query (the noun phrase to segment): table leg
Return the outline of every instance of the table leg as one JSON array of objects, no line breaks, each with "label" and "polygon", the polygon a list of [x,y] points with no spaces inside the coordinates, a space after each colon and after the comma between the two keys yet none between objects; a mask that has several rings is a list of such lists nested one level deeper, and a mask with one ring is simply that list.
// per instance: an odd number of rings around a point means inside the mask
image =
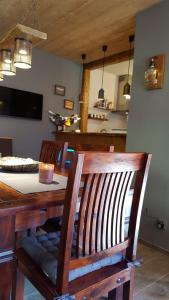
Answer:
[{"label": "table leg", "polygon": [[0,218],[0,300],[8,300],[12,299],[12,293],[13,293],[12,289],[14,281],[15,269],[14,271],[15,266],[14,261],[15,236],[15,217],[13,216],[8,216]]}]

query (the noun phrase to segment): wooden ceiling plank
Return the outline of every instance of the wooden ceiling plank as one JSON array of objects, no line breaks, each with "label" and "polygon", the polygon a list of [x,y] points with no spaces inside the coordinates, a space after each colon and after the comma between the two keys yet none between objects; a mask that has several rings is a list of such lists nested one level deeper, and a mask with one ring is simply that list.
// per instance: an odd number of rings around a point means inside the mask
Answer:
[{"label": "wooden ceiling plank", "polygon": [[[122,52],[128,49],[128,36],[135,31],[135,17],[137,13],[157,3],[161,2],[161,0],[111,0],[96,0],[71,0],[67,1],[51,0],[38,0],[39,4],[38,7],[37,16],[41,29],[48,34],[48,40],[38,39],[35,38],[33,44],[46,51],[54,53],[76,61],[82,62],[80,56],[82,52],[87,53],[87,61],[92,61],[101,58],[101,47],[104,43],[108,45],[107,55],[109,55]],[[0,1],[0,10],[1,26],[0,33],[7,32],[12,25],[20,22],[20,23],[34,28],[34,15],[30,8],[31,0],[6,0]],[[24,23],[22,21],[24,17]]]}]

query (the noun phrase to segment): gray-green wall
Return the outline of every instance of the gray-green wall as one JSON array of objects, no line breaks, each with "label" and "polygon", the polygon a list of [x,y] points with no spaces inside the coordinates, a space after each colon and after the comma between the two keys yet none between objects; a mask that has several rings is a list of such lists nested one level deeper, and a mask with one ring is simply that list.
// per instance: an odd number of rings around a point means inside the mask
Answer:
[{"label": "gray-green wall", "polygon": [[[153,157],[147,187],[143,211],[140,236],[151,243],[169,250],[169,1],[163,1],[163,2],[139,14],[136,20],[136,31],[133,78],[132,97],[130,108],[127,143],[127,150],[132,151],[144,151],[152,153]],[[166,55],[165,68],[165,76],[163,89],[147,91],[144,86],[144,75],[146,58],[163,53]],[[167,231],[160,231],[156,229],[156,218],[163,219],[168,222],[168,226]],[[146,216],[146,207],[148,214],[150,217]]]},{"label": "gray-green wall", "polygon": [[[45,52],[38,49],[33,49],[33,57],[32,68],[29,70],[25,70],[17,69],[17,75],[14,77],[5,77],[5,80],[0,85],[33,92],[43,94],[43,116],[42,121],[29,120],[25,119],[0,116],[0,136],[8,136],[13,137],[13,149],[14,155],[17,155],[25,157],[32,157],[36,159],[38,158],[42,139],[49,139],[54,138],[51,133],[51,132],[55,130],[55,126],[48,120],[48,109],[59,113],[63,115],[72,114],[73,112],[79,112],[79,106],[78,101],[81,84],[81,66],[75,63],[57,56]],[[59,84],[66,87],[66,93],[65,97],[54,95],[54,85]],[[75,106],[73,111],[70,111],[63,108],[64,98],[75,100]]]}]

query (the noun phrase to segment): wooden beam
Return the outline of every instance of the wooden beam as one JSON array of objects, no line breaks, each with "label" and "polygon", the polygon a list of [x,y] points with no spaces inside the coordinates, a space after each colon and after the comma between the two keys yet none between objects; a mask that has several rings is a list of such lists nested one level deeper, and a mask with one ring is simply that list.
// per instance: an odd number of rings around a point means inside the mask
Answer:
[{"label": "wooden beam", "polygon": [[[108,65],[118,63],[125,61],[127,61],[129,58],[129,50],[119,53],[106,57],[105,58],[104,62],[105,66]],[[103,61],[103,59],[98,59],[100,60],[97,60],[84,64],[84,68],[87,69],[91,69],[89,70],[96,69],[102,67]],[[133,58],[134,53],[134,49],[132,49],[131,52],[131,57]]]},{"label": "wooden beam", "polygon": [[40,43],[41,40],[46,40],[47,38],[47,34],[43,32],[37,30],[23,25],[21,24],[17,24],[8,31],[6,32],[1,36],[0,37],[0,45],[2,48],[2,45],[12,45],[15,38],[18,37],[22,37],[32,41],[33,46],[35,46]]},{"label": "wooden beam", "polygon": [[81,116],[80,124],[80,128],[81,132],[87,132],[87,127],[88,113],[89,95],[90,77],[90,70],[88,69],[84,69],[83,71],[82,86],[81,95],[81,99],[82,103],[80,105],[80,118]]}]

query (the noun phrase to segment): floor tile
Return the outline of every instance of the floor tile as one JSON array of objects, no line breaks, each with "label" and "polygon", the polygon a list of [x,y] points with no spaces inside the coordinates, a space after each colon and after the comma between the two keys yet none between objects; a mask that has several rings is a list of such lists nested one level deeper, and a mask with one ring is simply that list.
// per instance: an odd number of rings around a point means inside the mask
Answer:
[{"label": "floor tile", "polygon": [[156,259],[162,254],[159,251],[153,248],[151,248],[141,243],[140,243],[138,247],[137,254],[138,259],[140,257],[143,259],[143,263],[146,263],[154,259]]},{"label": "floor tile", "polygon": [[148,285],[152,284],[153,282],[157,280],[163,276],[168,274],[169,270],[169,256],[165,255],[160,253],[159,257],[151,260],[146,263],[143,263],[142,267],[138,269],[137,269],[136,273],[135,282],[135,292],[137,292]]},{"label": "floor tile", "polygon": [[168,300],[169,298],[169,275],[166,276],[155,282],[151,285],[142,290],[140,293],[136,294],[134,299],[137,300],[145,300],[143,299],[150,300],[148,299],[155,300]]}]

